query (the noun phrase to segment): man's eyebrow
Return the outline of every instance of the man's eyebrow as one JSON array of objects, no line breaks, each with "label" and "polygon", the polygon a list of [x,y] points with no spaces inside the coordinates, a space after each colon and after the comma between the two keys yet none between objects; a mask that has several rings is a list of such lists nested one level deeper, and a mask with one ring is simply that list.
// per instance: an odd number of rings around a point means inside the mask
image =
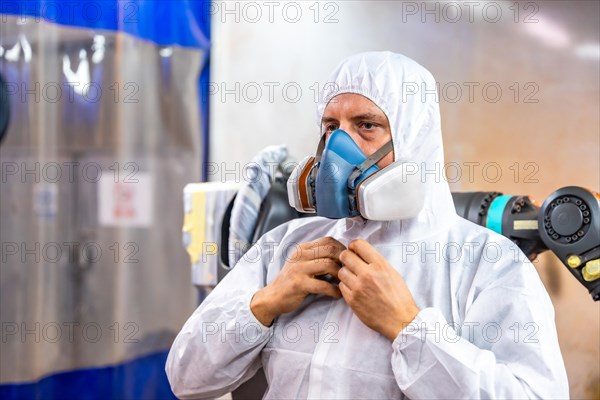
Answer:
[{"label": "man's eyebrow", "polygon": [[373,120],[383,122],[384,118],[381,116],[374,113],[365,113],[367,114],[362,114],[354,116],[350,118],[352,121],[365,120]]},{"label": "man's eyebrow", "polygon": [[338,122],[338,120],[332,117],[323,117],[321,123],[321,124],[325,124],[329,123]]}]

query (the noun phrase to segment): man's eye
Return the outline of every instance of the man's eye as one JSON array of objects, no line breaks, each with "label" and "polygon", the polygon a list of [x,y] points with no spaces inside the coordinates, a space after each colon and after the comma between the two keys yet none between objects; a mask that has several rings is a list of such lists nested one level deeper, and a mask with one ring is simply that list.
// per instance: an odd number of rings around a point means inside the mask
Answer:
[{"label": "man's eye", "polygon": [[337,126],[333,124],[328,124],[330,125],[326,125],[325,130],[326,128],[326,132],[332,132],[337,129]]},{"label": "man's eye", "polygon": [[365,122],[361,124],[361,127],[366,129],[369,130],[374,129],[376,125],[372,123],[368,122]]}]

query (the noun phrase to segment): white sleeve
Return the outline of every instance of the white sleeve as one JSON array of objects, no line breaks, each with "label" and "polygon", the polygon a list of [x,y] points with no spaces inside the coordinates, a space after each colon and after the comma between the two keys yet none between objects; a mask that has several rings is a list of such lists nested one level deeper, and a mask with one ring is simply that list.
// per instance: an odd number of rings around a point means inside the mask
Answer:
[{"label": "white sleeve", "polygon": [[548,295],[532,265],[527,263],[517,266],[525,271],[519,280],[523,285],[513,285],[506,282],[482,290],[467,310],[464,321],[458,325],[449,324],[438,308],[423,308],[414,320],[402,330],[393,343],[392,367],[399,387],[411,399],[452,398],[457,399],[502,398],[507,399],[554,398],[569,399],[569,388],[565,369],[558,342],[554,320],[554,310]]},{"label": "white sleeve", "polygon": [[272,329],[261,324],[250,310],[250,301],[255,292],[265,286],[265,267],[262,258],[253,262],[240,261],[236,266],[216,287],[195,311],[185,324],[173,343],[166,362],[166,372],[173,392],[179,398],[215,398],[232,391],[255,374],[261,366],[260,354],[262,349],[272,335]]}]

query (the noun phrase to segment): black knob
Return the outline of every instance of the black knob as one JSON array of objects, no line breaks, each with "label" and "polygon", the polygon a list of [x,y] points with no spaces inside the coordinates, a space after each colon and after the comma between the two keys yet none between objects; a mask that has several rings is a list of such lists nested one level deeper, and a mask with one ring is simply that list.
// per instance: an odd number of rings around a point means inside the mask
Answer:
[{"label": "black knob", "polygon": [[553,229],[559,234],[563,236],[567,236],[572,235],[578,231],[583,222],[583,218],[581,210],[575,205],[571,203],[566,203],[558,206],[551,212],[551,221]]}]

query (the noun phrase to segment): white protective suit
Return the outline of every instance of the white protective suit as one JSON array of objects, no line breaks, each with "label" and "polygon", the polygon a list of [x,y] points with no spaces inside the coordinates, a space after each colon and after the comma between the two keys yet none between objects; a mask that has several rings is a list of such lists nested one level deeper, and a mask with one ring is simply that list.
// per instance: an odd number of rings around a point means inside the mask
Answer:
[{"label": "white protective suit", "polygon": [[[214,398],[233,390],[263,366],[269,383],[266,398],[281,399],[314,398],[338,399],[361,398],[377,399],[492,398],[569,398],[566,373],[558,343],[552,303],[534,267],[511,241],[456,215],[448,184],[443,178],[443,152],[438,101],[434,94],[435,80],[427,70],[412,60],[398,54],[385,52],[360,54],[343,61],[329,80],[334,82],[318,107],[319,122],[329,99],[338,94],[350,92],[365,95],[388,115],[394,143],[395,159],[420,162],[426,184],[425,208],[414,219],[388,222],[363,221],[359,218],[333,220],[317,217],[294,220],[267,233],[251,249],[190,317],[177,337],[168,356],[166,370],[173,392],[181,398]],[[403,277],[420,311],[413,322],[401,331],[393,343],[361,322],[343,299],[310,295],[296,311],[280,316],[271,327],[264,327],[248,308],[253,294],[275,278],[297,245],[330,235],[347,246],[354,239],[365,239],[374,246]]]}]

